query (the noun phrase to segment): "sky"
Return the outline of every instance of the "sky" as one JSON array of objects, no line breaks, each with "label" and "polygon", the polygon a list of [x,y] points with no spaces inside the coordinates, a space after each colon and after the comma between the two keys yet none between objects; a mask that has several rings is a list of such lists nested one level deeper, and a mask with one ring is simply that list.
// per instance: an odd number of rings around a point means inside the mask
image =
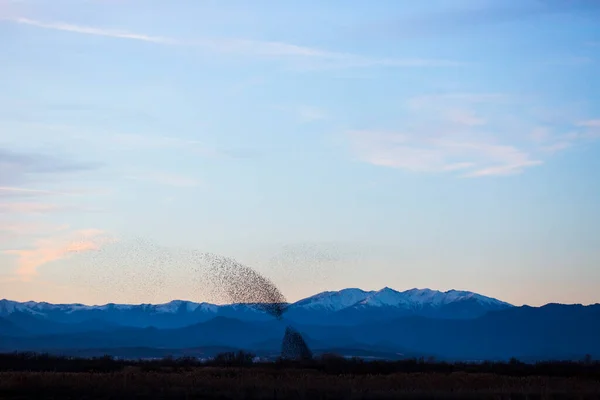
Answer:
[{"label": "sky", "polygon": [[214,301],[196,254],[202,251],[232,257],[271,278],[291,302],[321,291],[355,287],[370,290],[386,287],[470,290],[516,304],[600,303],[600,85],[600,3],[594,0],[436,0],[324,1],[213,0],[0,0],[0,298],[84,304],[165,302],[174,299]]}]

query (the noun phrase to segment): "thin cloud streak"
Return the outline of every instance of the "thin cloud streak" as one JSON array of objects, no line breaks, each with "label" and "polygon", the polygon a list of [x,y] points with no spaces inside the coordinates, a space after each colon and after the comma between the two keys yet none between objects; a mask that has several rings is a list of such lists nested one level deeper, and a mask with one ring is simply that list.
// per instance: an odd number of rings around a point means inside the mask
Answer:
[{"label": "thin cloud streak", "polygon": [[581,121],[577,123],[577,126],[589,128],[600,128],[600,119],[594,119],[596,120],[591,120]]},{"label": "thin cloud streak", "polygon": [[528,153],[513,146],[486,143],[482,142],[465,142],[437,138],[429,139],[419,139],[418,135],[383,132],[355,131],[348,133],[352,150],[361,161],[375,165],[408,170],[413,172],[428,173],[443,173],[463,171],[462,177],[506,176],[520,173],[526,168],[542,164],[541,160],[532,159]]},{"label": "thin cloud streak", "polygon": [[43,224],[38,222],[34,223],[20,222],[3,222],[0,226],[0,232],[10,233],[16,236],[36,236],[45,234],[61,232],[69,228],[69,225],[64,224],[60,225]]},{"label": "thin cloud streak", "polygon": [[17,257],[17,268],[15,272],[15,277],[23,281],[29,281],[38,274],[38,268],[51,262],[71,257],[74,254],[100,250],[105,245],[117,241],[104,231],[96,229],[86,229],[72,232],[68,235],[59,238],[55,237],[36,241],[32,248],[22,249],[4,250],[4,254]]},{"label": "thin cloud streak", "polygon": [[485,125],[487,121],[484,119],[479,117],[473,113],[469,111],[463,110],[452,110],[447,113],[447,117],[449,121],[461,125],[471,127]]},{"label": "thin cloud streak", "polygon": [[73,195],[76,193],[60,192],[48,190],[33,189],[17,187],[9,187],[3,186],[5,187],[0,187],[0,197],[2,192],[13,193],[33,194],[50,195]]},{"label": "thin cloud streak", "polygon": [[132,134],[114,134],[103,137],[114,146],[119,146],[127,149],[139,151],[140,148],[151,149],[163,149],[167,148],[185,150],[207,157],[214,157],[218,158],[231,156],[227,152],[205,145],[202,141],[167,136]]},{"label": "thin cloud streak", "polygon": [[11,242],[27,240],[28,241],[34,240],[38,238],[50,235],[50,234],[55,235],[70,229],[68,224],[57,225],[37,222],[35,223],[20,221],[16,222],[0,218],[0,254],[2,254],[2,243],[4,247],[9,246]]},{"label": "thin cloud streak", "polygon": [[98,208],[84,207],[74,205],[66,204],[38,203],[40,202],[2,202],[0,205],[0,214],[4,214],[4,213],[13,215],[18,214],[44,214],[58,212],[102,212],[103,210]]},{"label": "thin cloud streak", "polygon": [[39,203],[0,203],[0,214],[4,213],[17,214],[43,214],[60,210],[62,207],[58,205],[53,204]]},{"label": "thin cloud streak", "polygon": [[[439,173],[462,172],[462,177],[506,176],[518,174],[529,168],[542,165],[544,158],[574,146],[580,141],[600,138],[600,119],[589,119],[571,123],[571,127],[578,128],[569,133],[555,134],[550,128],[538,126],[522,137],[512,137],[512,144],[498,144],[499,134],[488,135],[478,127],[487,121],[472,114],[463,115],[446,113],[446,121],[450,123],[433,130],[423,130],[399,132],[374,131],[366,130],[345,132],[351,150],[358,160],[374,165],[401,169],[421,173]],[[424,106],[429,102],[418,102],[418,107],[430,112],[439,108],[434,107],[427,110]],[[462,131],[454,131],[452,125],[458,123],[466,128]]]},{"label": "thin cloud streak", "polygon": [[461,103],[469,105],[473,105],[489,103],[506,103],[509,99],[512,102],[517,101],[511,96],[504,93],[468,93],[446,93],[427,95],[416,96],[408,100],[407,105],[412,108],[419,109],[428,108],[433,105],[442,104],[444,105],[451,104]]},{"label": "thin cloud streak", "polygon": [[[506,112],[512,112],[515,106],[511,101],[508,110],[501,108],[499,103],[505,103],[510,96],[500,93],[440,93],[413,97],[405,103],[406,110],[410,112],[410,121],[398,130],[386,131],[363,130],[345,132],[351,151],[358,160],[375,165],[406,170],[416,173],[441,173],[467,177],[503,176],[518,174],[529,168],[541,165],[544,161],[538,157],[542,150],[522,139],[529,137],[530,141],[538,137],[537,144],[547,146],[553,143],[542,142],[541,132],[525,133],[521,137],[513,134],[500,136],[508,129],[503,116]],[[562,149],[556,147],[545,150],[545,154]],[[524,119],[521,124],[528,125]]]},{"label": "thin cloud streak", "polygon": [[581,121],[576,124],[577,127],[582,128],[580,132],[573,132],[574,139],[596,139],[600,138],[600,119],[591,119],[589,120]]},{"label": "thin cloud streak", "polygon": [[466,64],[450,60],[424,59],[419,58],[403,59],[373,58],[344,53],[333,52],[310,47],[281,42],[243,39],[220,39],[216,38],[195,40],[182,40],[157,36],[78,25],[60,22],[46,22],[22,17],[7,19],[16,23],[41,28],[82,34],[140,41],[162,45],[188,46],[204,48],[216,52],[250,56],[286,58],[292,57],[304,59],[320,60],[321,64],[305,65],[303,69],[320,68],[382,67],[451,67],[462,66]]},{"label": "thin cloud streak", "polygon": [[26,188],[34,182],[44,182],[46,185],[56,177],[87,172],[97,168],[102,164],[95,164],[87,162],[75,162],[64,160],[53,155],[17,152],[0,147],[0,197],[15,196],[23,196],[54,195],[59,193],[48,190],[41,190]]},{"label": "thin cloud streak", "polygon": [[138,181],[145,181],[167,186],[183,188],[191,188],[199,186],[201,184],[198,180],[188,177],[175,174],[171,174],[159,172],[153,173],[147,173],[131,175],[125,177],[125,178]]},{"label": "thin cloud streak", "polygon": [[22,24],[42,28],[77,33],[100,36],[116,38],[137,40],[142,41],[161,44],[179,44],[175,41],[169,39],[156,36],[152,36],[121,31],[117,31],[90,27],[76,25],[64,23],[48,23],[36,20],[25,18],[16,18],[11,20],[20,24]]}]

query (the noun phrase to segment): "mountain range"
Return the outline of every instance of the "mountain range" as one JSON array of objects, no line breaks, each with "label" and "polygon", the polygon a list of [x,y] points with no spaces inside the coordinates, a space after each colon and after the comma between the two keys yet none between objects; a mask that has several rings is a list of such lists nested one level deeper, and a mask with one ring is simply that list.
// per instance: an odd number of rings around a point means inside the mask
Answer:
[{"label": "mountain range", "polygon": [[513,357],[530,360],[583,358],[587,354],[600,357],[600,305],[589,306],[550,304],[541,307],[517,306],[472,292],[451,290],[444,292],[428,289],[413,289],[401,292],[386,287],[377,291],[366,291],[354,288],[320,293],[287,305],[283,320],[276,320],[254,304],[218,305],[177,300],[158,305],[148,304],[133,305],[111,304],[96,306],[0,300],[0,351],[45,351],[66,354],[107,354],[143,357],[159,354],[211,354],[220,349],[246,349],[261,355],[274,355],[279,351],[286,326],[291,325],[301,332],[314,352],[334,351],[348,355],[393,358],[428,356],[451,360],[507,359]]},{"label": "mountain range", "polygon": [[[386,287],[377,291],[366,291],[355,288],[324,292],[286,305],[286,316],[288,320],[300,323],[336,325],[349,325],[410,315],[440,318],[459,319],[479,317],[489,311],[510,308],[511,304],[470,292],[452,290],[445,292],[428,289],[413,289],[401,292]],[[163,304],[142,304],[138,305],[110,304],[95,306],[79,304],[53,304],[42,302],[25,302],[21,303],[7,300],[0,300],[0,317],[13,319],[22,313],[56,323],[69,324],[89,324],[89,323],[138,327],[175,328],[206,321],[219,316],[238,319],[245,321],[265,321],[273,318],[254,304],[235,304],[219,305],[178,300]]]}]

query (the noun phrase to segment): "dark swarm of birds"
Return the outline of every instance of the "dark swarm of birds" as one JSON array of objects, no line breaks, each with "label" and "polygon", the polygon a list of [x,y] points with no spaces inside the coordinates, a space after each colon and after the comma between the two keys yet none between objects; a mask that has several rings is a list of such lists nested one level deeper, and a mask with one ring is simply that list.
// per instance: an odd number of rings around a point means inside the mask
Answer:
[{"label": "dark swarm of birds", "polygon": [[280,291],[269,279],[262,276],[251,268],[240,263],[230,258],[210,254],[205,256],[208,262],[214,286],[224,291],[226,295],[232,303],[243,303],[248,304],[271,315],[276,319],[281,320],[287,306],[287,302],[284,296]]},{"label": "dark swarm of birds", "polygon": [[281,359],[300,360],[307,360],[313,358],[312,353],[301,334],[289,325],[286,329],[281,348]]},{"label": "dark swarm of birds", "polygon": [[[209,255],[208,260],[216,286],[224,291],[232,303],[243,303],[250,304],[280,320],[288,304],[282,293],[271,281],[252,269],[230,258],[214,255]],[[301,334],[292,327],[288,326],[283,337],[281,349],[281,358],[291,360],[301,360],[312,359],[312,353]]]},{"label": "dark swarm of birds", "polygon": [[[95,279],[106,283],[122,285],[121,289],[126,292],[141,290],[147,293],[162,290],[167,283],[164,271],[172,266],[193,265],[194,275],[191,279],[203,281],[201,285],[204,291],[208,285],[208,290],[218,297],[231,303],[249,306],[266,313],[281,321],[288,305],[285,297],[274,283],[251,268],[238,262],[234,259],[210,253],[164,247],[140,238],[127,240],[118,240],[106,246],[102,246],[97,251],[84,256],[85,263],[94,273]],[[287,359],[304,359],[313,357],[302,335],[293,328],[288,326],[283,339],[281,356]],[[144,266],[143,274],[136,272],[127,266],[131,261]],[[118,273],[127,277],[116,283],[112,277]],[[104,279],[99,275],[102,271],[107,275]],[[103,287],[96,283],[93,287]]]}]

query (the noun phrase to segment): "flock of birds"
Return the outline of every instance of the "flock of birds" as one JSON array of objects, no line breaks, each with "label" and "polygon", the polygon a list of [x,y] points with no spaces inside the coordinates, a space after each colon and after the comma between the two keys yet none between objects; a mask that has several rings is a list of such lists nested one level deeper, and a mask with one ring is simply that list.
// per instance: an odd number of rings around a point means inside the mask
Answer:
[{"label": "flock of birds", "polygon": [[[107,280],[111,279],[113,284],[129,284],[133,283],[133,287],[122,287],[122,290],[134,289],[151,290],[159,289],[166,284],[164,270],[171,267],[186,264],[191,265],[196,279],[200,276],[204,290],[208,287],[213,298],[219,298],[230,303],[242,303],[250,305],[281,321],[288,305],[286,298],[273,282],[250,267],[231,258],[211,253],[207,253],[191,250],[163,247],[142,239],[115,242],[111,245],[102,247],[96,251],[80,254],[83,258],[83,264],[93,268],[96,284],[98,275],[101,271],[106,273],[103,283],[110,284]],[[281,357],[288,359],[303,359],[312,358],[312,354],[305,340],[299,332],[291,326],[287,326],[281,345]],[[142,270],[129,270],[126,265],[132,261],[143,266]],[[115,282],[114,275],[125,275],[127,279]]]},{"label": "flock of birds", "polygon": [[[288,304],[286,299],[274,283],[251,268],[230,258],[211,254],[209,258],[209,263],[214,281],[215,287],[224,290],[232,303],[248,303],[264,311],[275,318],[281,320]],[[281,357],[287,359],[312,359],[312,354],[302,335],[292,327],[288,325],[282,342]]]}]

